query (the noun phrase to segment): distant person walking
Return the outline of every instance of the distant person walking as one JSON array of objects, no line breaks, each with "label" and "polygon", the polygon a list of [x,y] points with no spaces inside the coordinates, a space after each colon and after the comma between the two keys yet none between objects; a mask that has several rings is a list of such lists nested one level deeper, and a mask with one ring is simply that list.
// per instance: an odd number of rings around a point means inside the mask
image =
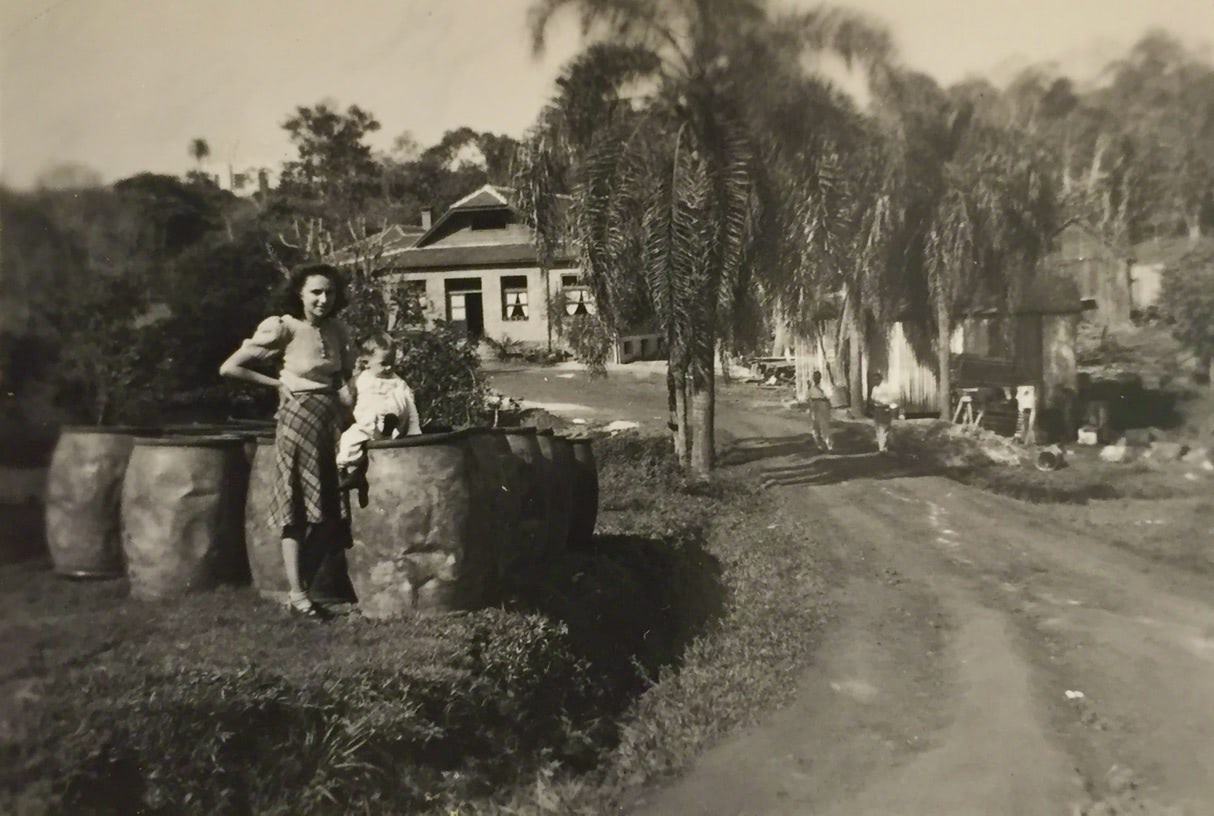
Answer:
[{"label": "distant person walking", "polygon": [[833,451],[833,442],[831,434],[831,401],[821,385],[821,371],[812,371],[811,382],[808,394],[810,403],[811,424],[813,437],[816,445],[821,449],[828,451]]},{"label": "distant person walking", "polygon": [[[289,277],[283,290],[289,313],[265,319],[250,338],[220,366],[222,376],[278,389],[280,397],[276,433],[276,469],[273,483],[269,524],[281,531],[284,566],[289,587],[289,608],[294,613],[318,620],[327,615],[309,599],[301,579],[301,550],[310,529],[322,524],[348,520],[348,504],[340,489],[336,459],[339,435],[348,424],[352,400],[347,383],[353,372],[356,357],[346,327],[334,317],[346,304],[343,278],[336,268],[322,263],[298,267]],[[266,362],[279,364],[277,378],[255,370]]]},{"label": "distant person walking", "polygon": [[875,374],[875,385],[871,393],[873,417],[876,429],[876,438],[878,450],[882,452],[888,450],[888,443],[893,420],[898,416],[900,395],[897,388],[880,374]]}]

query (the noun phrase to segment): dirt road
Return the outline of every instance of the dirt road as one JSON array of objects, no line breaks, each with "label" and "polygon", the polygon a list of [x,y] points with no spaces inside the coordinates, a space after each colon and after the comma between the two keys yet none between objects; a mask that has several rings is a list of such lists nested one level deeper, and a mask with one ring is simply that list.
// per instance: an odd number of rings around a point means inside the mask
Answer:
[{"label": "dirt road", "polygon": [[[765,816],[769,814],[1025,814],[1214,814],[1214,582],[1144,558],[1051,520],[1030,505],[911,471],[880,454],[856,430],[841,432],[840,456],[821,456],[808,449],[805,422],[752,391],[726,389],[717,409],[722,464],[745,467],[770,488],[780,510],[776,523],[795,529],[817,528],[814,541],[831,541],[836,615],[792,704],[707,753],[683,778],[647,793],[633,812],[647,816]],[[662,416],[660,383],[618,381],[604,388],[620,418]],[[534,394],[541,384],[517,383]]]},{"label": "dirt road", "polygon": [[794,703],[710,752],[683,779],[648,796],[637,814],[988,814],[1157,813],[1214,814],[1214,583],[1146,560],[1103,542],[1035,520],[1033,506],[989,494],[937,477],[916,475],[856,443],[842,456],[822,457],[800,449],[786,418],[724,412],[723,425],[743,434],[725,460],[762,458],[753,465],[779,500],[781,524],[826,526],[835,547],[837,617]]}]

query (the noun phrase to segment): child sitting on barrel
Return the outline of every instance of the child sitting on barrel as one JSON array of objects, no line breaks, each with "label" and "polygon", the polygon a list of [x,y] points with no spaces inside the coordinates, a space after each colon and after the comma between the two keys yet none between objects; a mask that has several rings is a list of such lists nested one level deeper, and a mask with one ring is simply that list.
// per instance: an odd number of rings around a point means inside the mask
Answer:
[{"label": "child sitting on barrel", "polygon": [[355,402],[353,410],[354,423],[341,434],[336,462],[341,470],[340,485],[343,490],[358,490],[360,506],[366,507],[368,484],[366,478],[367,462],[366,443],[374,439],[397,438],[403,434],[416,435],[422,433],[412,391],[406,382],[395,373],[395,348],[391,338],[383,334],[377,334],[368,339],[362,346],[364,369],[354,381]]}]

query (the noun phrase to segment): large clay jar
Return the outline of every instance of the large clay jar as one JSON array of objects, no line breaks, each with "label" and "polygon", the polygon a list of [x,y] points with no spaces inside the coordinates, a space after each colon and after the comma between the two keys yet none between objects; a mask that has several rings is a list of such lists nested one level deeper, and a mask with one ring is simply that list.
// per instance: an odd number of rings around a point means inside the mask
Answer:
[{"label": "large clay jar", "polygon": [[130,459],[122,490],[123,545],[132,598],[156,599],[212,589],[224,582],[238,582],[248,577],[248,564],[243,536],[243,519],[249,469],[243,439],[237,436],[198,436],[137,438]]},{"label": "large clay jar", "polygon": [[47,474],[46,517],[46,538],[55,573],[71,577],[119,577],[124,573],[120,516],[122,487],[137,428],[120,428],[64,427],[54,449]]},{"label": "large clay jar", "polygon": [[505,573],[504,565],[518,553],[522,505],[521,476],[519,466],[505,435],[492,428],[475,428],[469,430],[469,444],[479,463],[483,481],[483,506],[487,508],[490,518],[490,552],[493,565],[492,575],[496,580]]},{"label": "large clay jar", "polygon": [[569,539],[573,508],[573,479],[574,463],[572,447],[566,439],[549,431],[541,431],[536,435],[541,455],[547,466],[546,480],[547,484],[549,537],[546,552],[551,555],[564,551]]},{"label": "large clay jar", "polygon": [[[282,553],[282,529],[271,525],[269,520],[274,478],[276,474],[275,432],[261,428],[255,434],[255,451],[252,455],[243,522],[246,549],[253,586],[263,598],[285,603],[289,593]],[[331,523],[311,527],[300,554],[300,578],[313,600],[324,603],[347,603],[355,601],[349,580],[343,545],[346,534],[345,522],[336,520]]]},{"label": "large clay jar", "polygon": [[518,571],[526,565],[543,558],[549,537],[549,522],[547,476],[548,466],[540,451],[536,429],[531,427],[496,429],[505,439],[510,450],[520,507],[517,535],[511,551],[498,548],[498,573],[504,575]]},{"label": "large clay jar", "polygon": [[484,478],[465,431],[368,442],[369,507],[353,509],[353,546],[347,556],[349,574],[362,615],[372,618],[476,608],[484,603],[486,584],[492,565],[490,551],[490,516],[484,505]]},{"label": "large clay jar", "polygon": [[573,452],[572,505],[572,514],[569,539],[569,546],[575,549],[590,547],[597,518],[599,491],[597,467],[592,445],[592,438],[585,436],[571,436],[567,438]]},{"label": "large clay jar", "polygon": [[276,451],[274,434],[258,434],[256,448],[251,464],[244,518],[244,531],[247,554],[253,586],[262,596],[276,600],[285,600],[289,589],[286,577],[281,546],[282,530],[271,526],[269,518],[273,485],[276,469]]}]

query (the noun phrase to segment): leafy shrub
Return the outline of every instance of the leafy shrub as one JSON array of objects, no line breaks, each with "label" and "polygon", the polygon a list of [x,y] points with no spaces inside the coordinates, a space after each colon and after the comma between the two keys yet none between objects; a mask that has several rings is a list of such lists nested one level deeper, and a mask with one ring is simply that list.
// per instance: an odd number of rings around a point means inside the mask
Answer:
[{"label": "leafy shrub", "polygon": [[1205,241],[1181,258],[1177,264],[1165,270],[1161,283],[1160,299],[1164,311],[1173,323],[1173,333],[1180,342],[1198,356],[1208,368],[1207,376],[1214,374],[1214,241]]},{"label": "leafy shrub", "polygon": [[483,338],[484,342],[490,346],[498,360],[505,360],[520,356],[523,345],[522,341],[515,340],[504,334],[500,340],[496,340],[488,336]]},{"label": "leafy shrub", "polygon": [[571,650],[567,629],[538,616],[485,612],[461,622],[443,621],[436,628],[455,641],[449,655],[438,665],[401,660],[402,639],[419,635],[409,624],[364,625],[354,639],[364,641],[327,659],[313,656],[271,671],[198,658],[115,655],[87,668],[64,671],[41,689],[45,700],[19,743],[0,741],[0,804],[16,802],[28,786],[56,813],[305,813],[412,811],[444,797],[458,799],[482,795],[544,759],[585,763],[595,754],[599,679],[588,674],[586,663]]},{"label": "leafy shrub", "polygon": [[524,352],[523,356],[526,361],[533,364],[542,365],[553,365],[557,363],[563,362],[569,359],[569,353],[562,349],[545,349],[533,348]]},{"label": "leafy shrub", "polygon": [[423,424],[439,424],[453,427],[474,424],[483,421],[486,415],[486,403],[489,392],[475,347],[466,340],[463,334],[446,322],[438,321],[433,328],[408,333],[401,342],[401,350],[398,355],[397,369],[413,390]]},{"label": "leafy shrub", "polygon": [[614,335],[603,321],[596,314],[567,317],[560,324],[560,336],[567,342],[576,359],[586,364],[589,372],[593,376],[606,376],[606,362],[610,357],[614,342]]}]

